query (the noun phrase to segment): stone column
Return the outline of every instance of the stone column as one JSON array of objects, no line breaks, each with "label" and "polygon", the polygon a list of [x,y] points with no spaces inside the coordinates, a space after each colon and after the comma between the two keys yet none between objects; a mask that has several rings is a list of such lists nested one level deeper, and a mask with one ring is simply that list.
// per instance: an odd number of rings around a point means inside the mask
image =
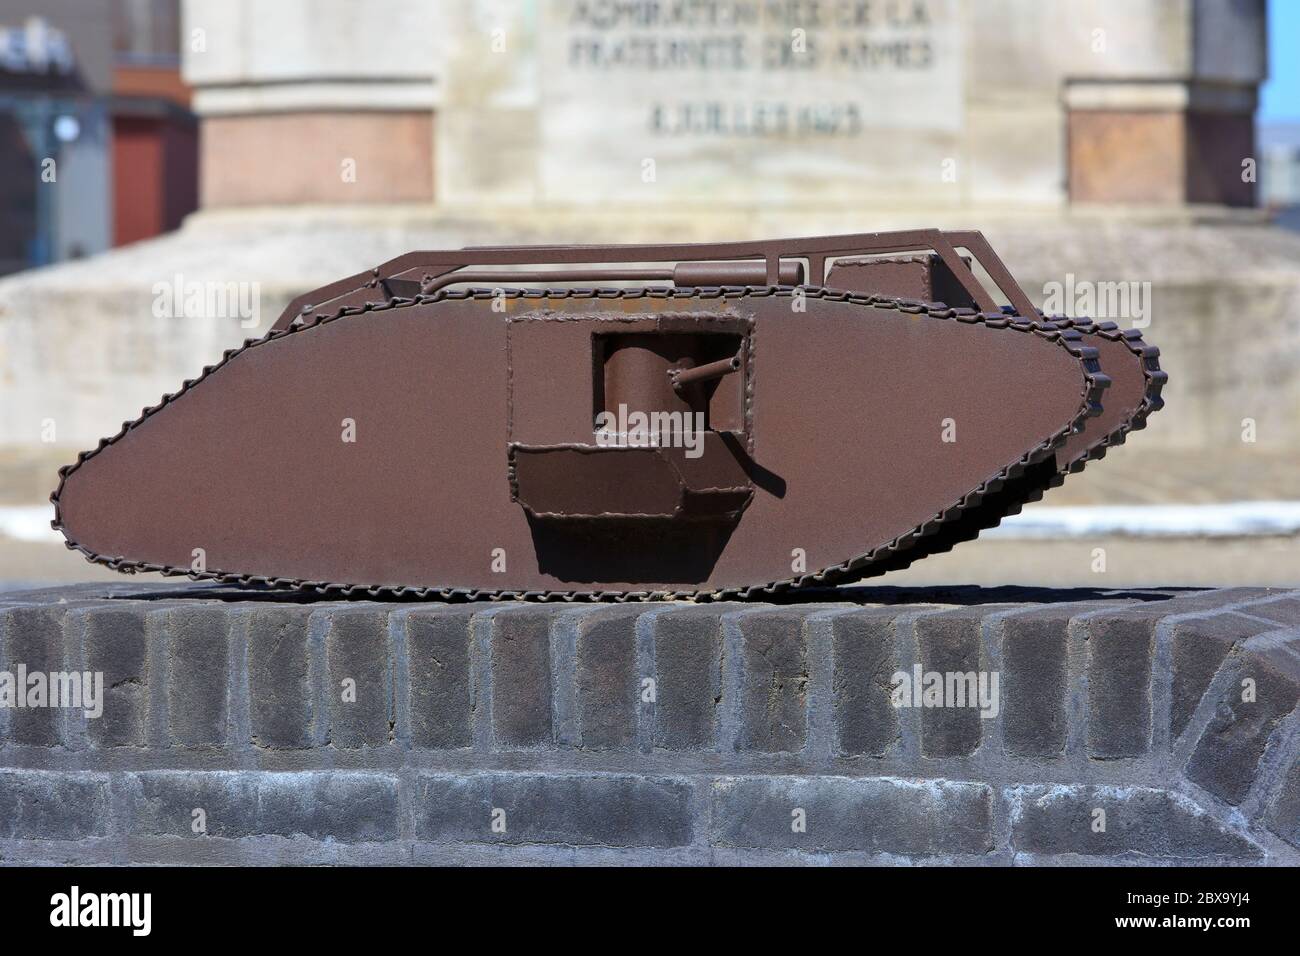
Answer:
[{"label": "stone column", "polygon": [[1153,28],[1167,39],[1164,45],[1145,45],[1130,55],[1106,27],[1093,27],[1094,70],[1088,75],[1068,77],[1064,91],[1069,133],[1069,195],[1072,203],[1213,204],[1250,207],[1255,201],[1254,115],[1258,85],[1266,75],[1266,27],[1263,1],[1227,4],[1211,0],[1189,0],[1171,7],[1134,8],[1116,20],[1126,30],[1132,26]]},{"label": "stone column", "polygon": [[201,118],[201,203],[204,208],[321,203],[427,202],[433,200],[433,137],[435,4],[413,0],[370,0],[362,5],[339,0],[284,0],[272,4],[244,0],[185,0],[183,36],[185,79],[195,87],[194,108]]}]

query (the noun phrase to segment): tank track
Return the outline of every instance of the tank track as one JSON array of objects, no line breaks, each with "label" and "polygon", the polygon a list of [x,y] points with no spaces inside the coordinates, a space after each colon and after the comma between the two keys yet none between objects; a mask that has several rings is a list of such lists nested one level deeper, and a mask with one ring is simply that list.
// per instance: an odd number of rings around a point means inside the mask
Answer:
[{"label": "tank track", "polygon": [[[791,296],[797,291],[791,286],[725,286],[709,288],[658,288],[460,289],[344,307],[323,315],[306,307],[294,322],[224,352],[221,359],[124,425],[119,431],[59,470],[60,482],[50,498],[56,511],[51,527],[64,535],[66,548],[80,552],[88,561],[125,573],[150,572],[208,582],[302,591],[324,596],[397,599],[569,601],[644,601],[667,600],[703,601],[761,599],[804,589],[815,589],[853,581],[873,573],[872,568],[904,554],[922,540],[975,511],[982,502],[1028,475],[1036,486],[1043,462],[1054,462],[1054,452],[1091,417],[1101,412],[1100,397],[1110,381],[1100,368],[1096,349],[1084,343],[1092,325],[1075,327],[1075,323],[999,312],[991,313],[919,301],[811,287],[798,287],[802,295],[828,301],[842,302],[1040,336],[1059,345],[1082,362],[1085,383],[1076,417],[1066,426],[957,501],[913,529],[880,546],[837,565],[766,584],[715,589],[677,589],[652,591],[475,589],[312,581],[219,570],[197,571],[95,553],[71,539],[61,521],[60,496],[67,479],[81,464],[115,442],[239,355],[260,345],[350,316],[452,300],[504,298],[536,300],[652,298],[669,300]],[[1063,479],[1070,467],[1055,468],[1051,477]],[[1158,388],[1150,400],[1158,401]]]}]

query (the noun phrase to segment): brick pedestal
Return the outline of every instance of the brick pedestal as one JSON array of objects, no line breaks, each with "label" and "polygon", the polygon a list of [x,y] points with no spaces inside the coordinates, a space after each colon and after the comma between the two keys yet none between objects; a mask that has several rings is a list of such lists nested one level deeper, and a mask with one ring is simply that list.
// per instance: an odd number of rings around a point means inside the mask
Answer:
[{"label": "brick pedestal", "polygon": [[[104,675],[103,716],[68,708],[0,708],[0,861],[80,862],[935,863],[1300,863],[1300,593],[1271,590],[1094,592],[867,589],[837,592],[821,603],[609,606],[323,602],[197,586],[148,583],[75,587],[0,596],[0,672],[98,671]],[[929,672],[998,676],[997,707],[894,707],[893,674]]]}]

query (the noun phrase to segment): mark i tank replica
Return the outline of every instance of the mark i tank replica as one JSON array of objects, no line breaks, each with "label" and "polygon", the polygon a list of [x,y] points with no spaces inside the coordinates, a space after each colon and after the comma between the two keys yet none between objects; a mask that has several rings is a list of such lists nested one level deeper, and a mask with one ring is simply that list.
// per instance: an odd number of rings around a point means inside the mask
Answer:
[{"label": "mark i tank replica", "polygon": [[87,559],[125,572],[148,571],[253,586],[289,587],[342,595],[559,599],[754,598],[884,574],[973,538],[1120,443],[1162,404],[1158,351],[1132,329],[1038,312],[979,232],[917,231],[767,241],[683,245],[495,247],[412,253],[297,298],[264,337],[247,341],[60,471],[53,524]]}]

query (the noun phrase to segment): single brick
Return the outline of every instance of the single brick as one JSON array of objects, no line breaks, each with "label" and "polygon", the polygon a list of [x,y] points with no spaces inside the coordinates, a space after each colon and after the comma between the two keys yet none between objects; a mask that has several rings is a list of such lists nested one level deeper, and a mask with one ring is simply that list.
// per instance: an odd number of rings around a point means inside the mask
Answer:
[{"label": "single brick", "polygon": [[149,670],[148,651],[148,607],[143,604],[127,604],[119,607],[98,605],[86,612],[84,618],[85,657],[87,670],[103,674],[103,707],[101,717],[86,721],[88,736],[95,747],[144,746],[147,740]]},{"label": "single brick", "polygon": [[552,741],[552,701],[550,643],[551,610],[542,608],[501,611],[492,618],[491,639],[493,725],[496,742],[506,747],[548,744]]},{"label": "single brick", "polygon": [[475,773],[464,775],[420,775],[415,788],[414,832],[417,840],[440,843],[446,842],[680,847],[692,841],[691,784],[679,779],[638,776]]},{"label": "single brick", "polygon": [[588,749],[630,747],[636,743],[638,692],[636,623],[642,612],[638,610],[617,609],[596,611],[581,618],[577,625],[575,675],[576,705],[579,723],[581,746]]},{"label": "single brick", "polygon": [[1113,615],[1100,615],[1086,620],[1089,653],[1088,672],[1088,750],[1091,756],[1105,759],[1141,756],[1151,749],[1151,668],[1154,620],[1144,614],[1129,615],[1119,611]]},{"label": "single brick", "polygon": [[164,625],[169,667],[167,691],[171,740],[174,744],[195,747],[224,745],[227,739],[229,655],[228,635],[230,622],[229,609],[222,603],[173,608],[163,613],[162,620],[154,623]]},{"label": "single brick", "polygon": [[656,691],[654,741],[657,748],[673,751],[711,749],[715,746],[718,711],[722,696],[721,653],[722,642],[720,612],[713,608],[700,607],[662,613],[653,618],[652,629],[655,649]]},{"label": "single brick", "polygon": [[[130,830],[140,836],[218,837],[233,838],[267,835],[341,841],[345,843],[386,841],[398,838],[398,783],[396,777],[382,773],[341,771],[280,772],[234,771],[153,771],[130,774]],[[195,833],[195,822],[201,819],[206,832]]]},{"label": "single brick", "polygon": [[345,842],[375,842],[395,840],[400,834],[399,782],[396,777],[383,773],[331,771],[327,772],[263,774],[257,783],[258,806],[257,810],[258,832],[287,835],[301,834],[316,839],[327,839]]},{"label": "single brick", "polygon": [[848,756],[866,755],[882,756],[892,747],[898,736],[898,712],[891,702],[893,675],[899,670],[896,646],[895,611],[865,610],[835,617],[831,619],[834,711],[839,753]]},{"label": "single brick", "polygon": [[210,836],[235,838],[259,833],[257,779],[263,774],[253,771],[212,771],[200,772],[168,770],[130,774],[126,782],[128,827],[134,835],[195,837]]},{"label": "single brick", "polygon": [[[924,676],[933,673],[943,675],[945,691],[951,688],[955,693],[952,698],[946,693],[944,706],[922,706],[920,710],[921,752],[924,756],[938,758],[970,755],[979,747],[982,735],[982,723],[979,690],[981,684],[991,693],[991,676],[985,675],[982,682],[980,657],[982,616],[987,612],[987,608],[965,608],[956,611],[922,617],[915,621],[919,663]],[[911,706],[920,706],[914,699]]]},{"label": "single brick", "polygon": [[1242,609],[1242,613],[1274,621],[1288,628],[1300,628],[1300,597],[1290,596],[1279,600],[1248,606]]},{"label": "single brick", "polygon": [[1252,787],[1260,760],[1270,737],[1280,721],[1295,708],[1300,697],[1300,639],[1294,639],[1267,652],[1249,652],[1242,661],[1238,677],[1218,702],[1215,715],[1199,739],[1186,767],[1186,777],[1233,805],[1239,805]]},{"label": "single brick", "polygon": [[[1170,600],[1149,602],[1143,605],[1139,613],[1144,613],[1155,619],[1170,615],[1179,615],[1223,609],[1230,606],[1277,596],[1280,592],[1277,588],[1245,587],[1209,589],[1176,593]],[[1245,608],[1245,613],[1251,613],[1250,608]]]},{"label": "single brick", "polygon": [[0,624],[3,628],[5,669],[14,677],[13,691],[25,701],[32,701],[32,692],[38,687],[28,680],[25,687],[18,685],[20,671],[30,677],[39,674],[46,683],[46,706],[16,708],[9,711],[9,739],[16,743],[37,746],[57,746],[62,740],[62,709],[48,706],[48,674],[65,669],[63,630],[65,611],[63,607],[25,606],[5,610]]},{"label": "single brick", "polygon": [[1093,786],[1033,785],[1011,788],[1006,793],[1012,808],[1012,846],[1018,852],[1160,859],[1195,859],[1210,856],[1258,858],[1259,849],[1243,836],[1226,829],[1187,798],[1177,793],[1149,788]]},{"label": "single brick", "polygon": [[833,777],[804,778],[783,776],[723,778],[713,784],[712,841],[715,845],[828,852],[852,850],[920,856],[986,853],[992,848],[992,793],[986,785],[943,781],[915,782],[898,780]]},{"label": "single brick", "polygon": [[310,658],[309,622],[311,608],[303,606],[258,605],[247,617],[247,658],[251,737],[257,747],[276,749],[307,749],[313,745],[315,710],[309,670]]},{"label": "single brick", "polygon": [[1221,614],[1211,617],[1179,622],[1173,628],[1171,662],[1171,736],[1176,740],[1183,732],[1231,648],[1268,627],[1233,614]]},{"label": "single brick", "polygon": [[737,749],[774,753],[798,751],[803,748],[807,734],[807,688],[809,677],[803,612],[772,611],[738,617],[741,636],[742,679],[741,692],[741,727]]},{"label": "single brick", "polygon": [[333,747],[349,749],[387,745],[394,736],[395,724],[387,610],[347,608],[324,611],[330,617],[325,642],[328,678],[327,697],[329,702],[330,740]]},{"label": "single brick", "polygon": [[98,587],[92,592],[87,590],[95,585],[87,584],[65,584],[52,587],[0,592],[0,603],[6,606],[15,605],[35,605],[68,603],[73,601],[97,599],[105,596]]},{"label": "single brick", "polygon": [[1269,810],[1267,817],[1267,825],[1275,833],[1294,846],[1300,849],[1300,760],[1293,758],[1281,789]]},{"label": "single brick", "polygon": [[107,835],[109,796],[107,779],[94,774],[29,770],[0,770],[0,838],[27,840],[77,840]]},{"label": "single brick", "polygon": [[407,645],[410,673],[410,717],[412,741],[415,746],[436,749],[462,748],[470,745],[472,696],[470,680],[470,645],[473,608],[456,608],[427,612],[413,612],[406,616]]},{"label": "single brick", "polygon": [[1003,744],[1006,754],[1027,757],[1055,757],[1064,751],[1067,727],[1066,707],[1069,609],[1052,610],[1010,616],[1002,621],[1002,664]]}]

